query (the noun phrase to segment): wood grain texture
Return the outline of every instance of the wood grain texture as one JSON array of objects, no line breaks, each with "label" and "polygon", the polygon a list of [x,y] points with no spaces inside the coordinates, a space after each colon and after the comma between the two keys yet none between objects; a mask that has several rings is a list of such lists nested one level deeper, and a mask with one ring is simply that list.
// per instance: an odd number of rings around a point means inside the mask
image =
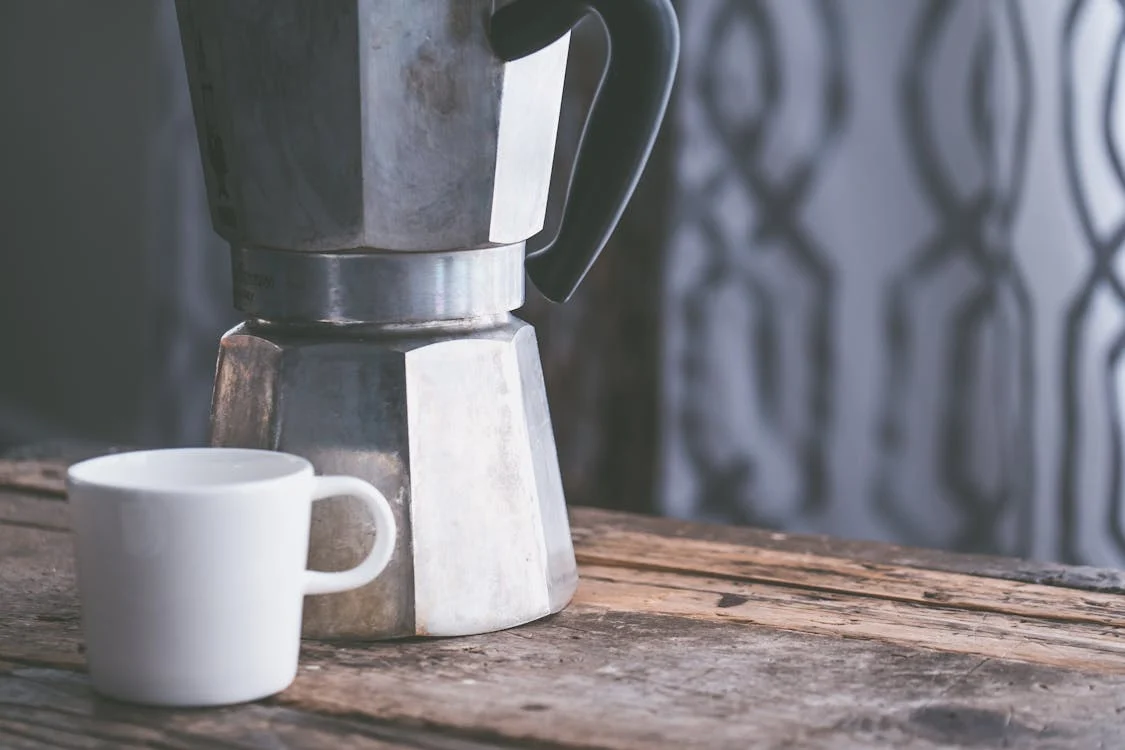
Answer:
[{"label": "wood grain texture", "polygon": [[892,544],[843,539],[824,535],[799,535],[746,527],[699,523],[637,515],[624,515],[592,509],[574,508],[576,544],[617,531],[641,532],[669,538],[716,542],[780,551],[805,553],[866,562],[884,563],[929,570],[955,572],[1125,595],[1125,572],[1086,566],[1075,566],[1006,557],[952,553],[940,550],[905,547]]},{"label": "wood grain texture", "polygon": [[[1010,568],[993,565],[981,573],[936,570],[926,554],[870,544],[851,557],[830,541],[576,509],[572,515],[582,579],[574,604],[556,617],[514,630],[467,638],[379,643],[305,642],[299,676],[291,688],[269,701],[215,711],[168,711],[125,706],[94,697],[85,676],[65,502],[38,489],[36,494],[0,491],[0,747],[23,748],[452,748],[799,748],[855,750],[862,748],[1125,748],[1125,643],[1121,637],[1124,597],[1096,587],[1085,589],[1008,580]],[[937,556],[954,569],[958,556]]]},{"label": "wood grain texture", "polygon": [[[602,617],[576,613],[551,623],[489,636],[368,646],[308,646],[299,677],[290,690],[267,702],[217,711],[173,711],[134,708],[95,698],[83,676],[23,666],[0,676],[0,738],[11,729],[101,736],[123,747],[197,747],[662,748],[876,748],[1017,747],[1034,749],[1120,747],[1122,732],[1111,720],[1121,708],[1110,685],[1073,674],[1001,662],[896,650],[872,651],[853,641],[826,650],[817,638],[746,628],[730,634],[723,625],[686,623],[676,618]],[[46,742],[32,747],[73,747],[82,745]]]},{"label": "wood grain texture", "polygon": [[1094,591],[1085,591],[914,567],[849,559],[832,556],[686,539],[670,539],[646,532],[614,532],[585,538],[578,554],[582,564],[697,575],[751,583],[765,583],[829,594],[850,594],[864,597],[939,606],[964,611],[992,612],[1062,622],[1125,626],[1125,596]]},{"label": "wood grain texture", "polygon": [[44,750],[48,748],[96,748],[162,750],[230,750],[246,748],[320,748],[336,750],[391,750],[401,748],[431,748],[435,750],[481,750],[504,746],[489,742],[483,743],[420,727],[398,726],[386,722],[319,715],[266,702],[209,711],[168,711],[127,706],[94,698],[85,675],[51,669],[11,667],[0,670],[0,745],[7,750]]},{"label": "wood grain texture", "polygon": [[610,611],[668,615],[717,622],[763,626],[774,629],[905,646],[1074,669],[1093,674],[1125,675],[1125,641],[1115,627],[1060,625],[1029,618],[906,603],[893,600],[826,594],[799,588],[779,587],[617,568],[584,567],[578,605]]}]

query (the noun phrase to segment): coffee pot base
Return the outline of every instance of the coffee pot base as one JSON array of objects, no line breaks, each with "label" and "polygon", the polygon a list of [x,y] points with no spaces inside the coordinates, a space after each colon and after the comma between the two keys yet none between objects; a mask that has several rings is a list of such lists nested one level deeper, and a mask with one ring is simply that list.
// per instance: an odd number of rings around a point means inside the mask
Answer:
[{"label": "coffee pot base", "polygon": [[[367,586],[344,594],[306,598],[302,634],[312,638],[380,639],[413,636],[454,636],[496,631],[529,622],[564,609],[577,587],[577,571],[534,328],[507,314],[434,326],[288,326],[249,321],[228,332],[221,341],[212,411],[212,445],[278,449],[307,457],[321,474],[351,474],[373,483],[391,501],[400,530],[394,558],[382,576]],[[340,570],[357,564],[369,549],[375,530],[360,500],[339,498],[314,504],[308,562],[313,569]]]}]

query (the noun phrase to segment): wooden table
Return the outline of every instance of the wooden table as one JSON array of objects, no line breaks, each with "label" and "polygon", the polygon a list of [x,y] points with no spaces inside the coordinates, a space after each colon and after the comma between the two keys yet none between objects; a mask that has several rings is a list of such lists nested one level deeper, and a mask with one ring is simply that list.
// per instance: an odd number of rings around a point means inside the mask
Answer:
[{"label": "wooden table", "polygon": [[436,750],[495,748],[832,748],[1125,748],[1125,577],[1116,572],[1045,565],[661,520],[574,508],[571,515],[583,582],[572,606],[554,618],[517,629],[476,637],[384,643],[305,643],[299,675],[293,687],[269,701],[218,710],[173,711],[135,708],[94,697],[84,668],[61,463],[0,462],[0,548],[0,748],[430,748]]}]

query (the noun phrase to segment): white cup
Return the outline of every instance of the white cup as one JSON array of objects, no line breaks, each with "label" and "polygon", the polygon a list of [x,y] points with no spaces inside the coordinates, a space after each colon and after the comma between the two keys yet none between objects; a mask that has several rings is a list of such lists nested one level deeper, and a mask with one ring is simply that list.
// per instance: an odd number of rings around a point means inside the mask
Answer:
[{"label": "white cup", "polygon": [[[396,532],[394,517],[385,497],[365,480],[341,476],[316,477],[310,462],[297,456],[262,450],[199,448],[133,452],[95,458],[69,467],[68,486],[76,543],[77,569],[87,661],[94,689],[107,696],[131,702],[172,706],[205,706],[253,701],[284,690],[297,674],[303,596],[344,591],[367,584],[382,572],[393,554]],[[312,501],[345,494],[365,499],[373,516],[377,532],[371,552],[359,566],[339,573],[306,570]]]}]

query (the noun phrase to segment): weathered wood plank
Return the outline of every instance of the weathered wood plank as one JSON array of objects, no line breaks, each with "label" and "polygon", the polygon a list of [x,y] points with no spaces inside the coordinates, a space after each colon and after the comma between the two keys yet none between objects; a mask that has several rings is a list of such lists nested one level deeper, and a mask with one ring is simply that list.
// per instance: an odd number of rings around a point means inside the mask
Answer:
[{"label": "weathered wood plank", "polygon": [[1087,677],[1076,672],[966,656],[870,645],[863,642],[641,614],[586,612],[580,606],[547,623],[479,638],[342,648],[310,643],[305,663],[325,662],[325,669],[306,674],[279,700],[304,709],[343,715],[371,715],[391,720],[433,722],[467,731],[485,727],[503,727],[508,736],[575,747],[648,748],[798,747],[835,748],[984,746],[1055,747],[1113,747],[1124,742],[1122,678]]},{"label": "weathered wood plank", "polygon": [[[1075,674],[1007,663],[905,650],[871,651],[852,641],[830,650],[813,637],[740,628],[731,639],[721,625],[693,624],[676,618],[602,617],[586,614],[510,632],[472,638],[339,647],[311,643],[303,655],[304,668],[293,687],[270,702],[214,711],[168,711],[125,706],[94,698],[82,676],[41,669],[20,669],[0,677],[0,739],[10,727],[36,738],[76,735],[104,739],[103,746],[161,748],[293,747],[560,748],[703,748],[790,747],[846,749],[894,747],[918,750],[942,747],[1115,748],[1125,741],[1119,683],[1108,685]],[[82,747],[76,744],[42,742],[31,747]]]},{"label": "weathered wood plank", "polygon": [[[0,524],[0,747],[78,747],[101,731],[114,747],[405,747],[694,748],[757,747],[934,749],[940,747],[1125,748],[1125,650],[1116,597],[967,575],[942,574],[884,559],[853,570],[846,559],[798,548],[744,549],[729,541],[709,545],[696,538],[709,530],[689,524],[680,554],[658,528],[686,528],[671,521],[630,525],[617,514],[574,512],[583,579],[575,604],[559,616],[520,629],[470,638],[382,643],[305,643],[299,680],[272,702],[211,712],[168,712],[122,706],[93,698],[84,677],[50,669],[84,670],[69,534],[54,529],[66,523],[65,504],[56,499],[0,493],[3,518],[40,524]],[[997,607],[974,606],[977,585],[996,595]],[[1098,614],[1086,614],[1076,596],[1106,601]],[[924,596],[926,590],[950,593],[951,599]]]},{"label": "weathered wood plank", "polygon": [[206,711],[177,711],[135,707],[97,698],[90,690],[86,676],[49,669],[20,668],[0,671],[0,748],[53,748],[98,748],[160,750],[228,750],[248,748],[327,748],[345,750],[388,750],[425,748],[436,750],[491,750],[513,746],[467,739],[421,727],[398,726],[370,719],[324,716],[267,702]]},{"label": "weathered wood plank", "polygon": [[1115,628],[1097,625],[1066,625],[1022,617],[872,598],[826,594],[803,589],[679,575],[671,573],[591,566],[582,568],[583,579],[576,606],[585,609],[667,615],[734,624],[766,626],[775,629],[878,642],[1074,669],[1093,674],[1125,675],[1125,634]]},{"label": "weathered wood plank", "polygon": [[701,523],[654,517],[623,514],[588,508],[572,508],[576,544],[615,531],[641,532],[669,538],[716,542],[767,549],[949,572],[953,572],[1125,595],[1125,572],[1086,566],[1075,566],[1005,557],[952,553],[941,550],[914,548],[878,542],[847,540],[831,536],[790,534],[754,528]]},{"label": "weathered wood plank", "polygon": [[85,661],[80,652],[81,637],[72,548],[69,534],[44,530],[0,525],[0,660],[76,669],[84,667]]},{"label": "weathered wood plank", "polygon": [[727,578],[739,581],[777,584],[830,593],[844,593],[967,610],[993,612],[1058,621],[1125,627],[1125,595],[1080,590],[883,563],[860,561],[832,556],[682,538],[674,539],[652,533],[612,531],[584,535],[576,550],[581,564],[611,566]]}]

